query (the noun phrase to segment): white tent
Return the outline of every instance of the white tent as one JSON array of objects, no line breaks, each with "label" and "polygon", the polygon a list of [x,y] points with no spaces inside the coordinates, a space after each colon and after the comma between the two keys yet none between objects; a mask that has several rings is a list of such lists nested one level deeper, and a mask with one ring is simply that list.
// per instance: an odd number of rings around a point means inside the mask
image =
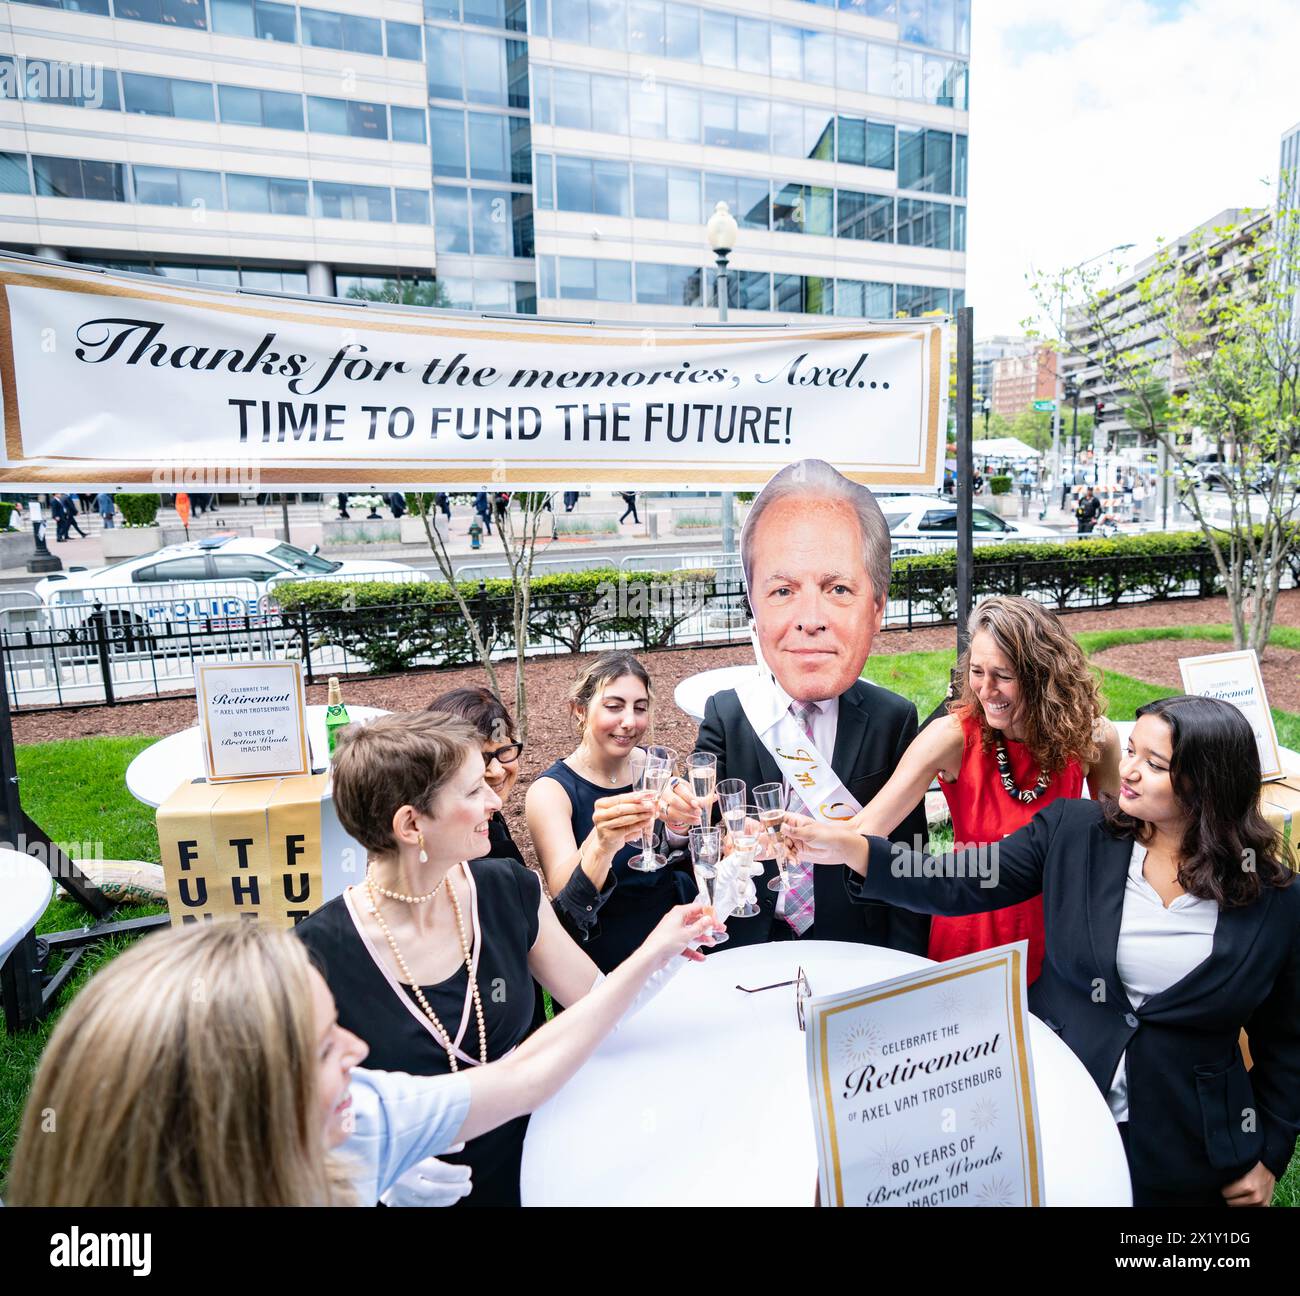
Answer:
[{"label": "white tent", "polygon": [[1017,438],[1010,437],[973,440],[972,449],[975,455],[983,457],[1016,459],[1041,457],[1041,453]]}]

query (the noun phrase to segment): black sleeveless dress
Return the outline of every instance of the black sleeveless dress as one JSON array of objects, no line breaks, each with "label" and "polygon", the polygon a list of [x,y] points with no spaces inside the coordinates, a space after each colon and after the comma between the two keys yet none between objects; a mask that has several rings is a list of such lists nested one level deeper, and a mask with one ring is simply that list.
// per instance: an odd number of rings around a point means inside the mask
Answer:
[{"label": "black sleeveless dress", "polygon": [[[627,862],[640,853],[641,847],[625,846],[615,855],[611,870],[615,885],[602,905],[596,922],[585,930],[575,925],[566,910],[560,909],[561,921],[601,970],[607,974],[633,952],[671,907],[696,899],[696,883],[682,870],[670,866],[649,874],[629,868]],[[607,789],[584,778],[560,760],[537,777],[553,779],[563,787],[571,805],[571,824],[576,844],[581,844],[591,832],[595,800],[632,791],[631,786]]]},{"label": "black sleeveless dress", "polygon": [[[445,1075],[451,1070],[445,1048],[423,1024],[424,1016],[409,986],[395,993],[355,923],[344,896],[329,901],[294,929],[310,950],[336,1001],[340,1025],[362,1038],[371,1048],[365,1066],[420,1075]],[[495,1062],[521,1042],[533,1028],[534,983],[526,961],[539,932],[540,881],[536,875],[513,860],[486,858],[469,862],[475,885],[482,942],[477,977],[488,1038],[487,1059]],[[441,1159],[472,1166],[472,1193],[456,1204],[464,1206],[518,1206],[521,1154],[528,1121],[526,1115],[470,1141],[462,1152]],[[462,1014],[469,974],[463,963],[450,979],[421,989],[439,1019],[456,1036]],[[472,1008],[461,1050],[477,1061],[480,1052],[477,1024]],[[457,888],[468,932],[472,921],[463,883]],[[364,888],[357,888],[352,897],[359,907],[369,904]]]}]

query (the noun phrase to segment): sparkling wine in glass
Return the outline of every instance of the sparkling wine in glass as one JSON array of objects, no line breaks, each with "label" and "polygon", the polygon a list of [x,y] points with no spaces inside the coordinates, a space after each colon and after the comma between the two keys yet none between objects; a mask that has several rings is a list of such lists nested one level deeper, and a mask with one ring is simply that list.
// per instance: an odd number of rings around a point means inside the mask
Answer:
[{"label": "sparkling wine in glass", "polygon": [[730,831],[732,852],[723,863],[734,870],[736,882],[736,904],[730,913],[731,917],[741,918],[758,916],[761,910],[757,903],[757,896],[753,880],[754,875],[762,876],[763,870],[761,865],[756,865],[754,857],[758,843],[759,825],[753,807],[743,807],[738,827]]},{"label": "sparkling wine in glass", "polygon": [[[721,829],[701,827],[690,829],[689,836],[690,852],[700,895],[709,905],[716,921],[716,909],[713,909],[719,888],[724,885],[721,869]],[[723,925],[719,923],[710,933],[715,945],[726,942],[728,936]]]},{"label": "sparkling wine in glass", "polygon": [[[647,755],[644,778],[644,789],[654,795],[657,808],[664,790],[672,777],[672,762],[668,758],[672,755],[667,749],[652,747],[647,749]],[[654,822],[644,842],[642,853],[628,861],[628,866],[636,871],[650,872],[659,870],[666,866],[667,858],[654,850]]]},{"label": "sparkling wine in glass", "polygon": [[710,826],[712,802],[714,798],[717,770],[717,756],[711,753],[695,752],[688,758],[687,767],[693,796],[701,802],[701,827],[706,828]]},{"label": "sparkling wine in glass", "polygon": [[786,790],[783,784],[774,782],[760,785],[752,789],[758,812],[760,830],[774,848],[778,874],[767,884],[770,890],[781,891],[787,888],[787,857],[781,835],[785,812]]}]

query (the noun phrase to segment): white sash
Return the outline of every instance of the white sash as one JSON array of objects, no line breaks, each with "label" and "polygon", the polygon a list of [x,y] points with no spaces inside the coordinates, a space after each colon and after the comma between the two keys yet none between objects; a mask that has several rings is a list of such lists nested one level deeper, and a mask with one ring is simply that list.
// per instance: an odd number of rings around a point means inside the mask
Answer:
[{"label": "white sash", "polygon": [[763,658],[751,625],[751,633],[759,674],[745,681],[735,689],[743,711],[758,738],[779,766],[785,780],[801,799],[810,817],[830,822],[849,820],[861,810],[861,805],[844,786],[827,758],[817,749],[778,692],[775,678]]}]

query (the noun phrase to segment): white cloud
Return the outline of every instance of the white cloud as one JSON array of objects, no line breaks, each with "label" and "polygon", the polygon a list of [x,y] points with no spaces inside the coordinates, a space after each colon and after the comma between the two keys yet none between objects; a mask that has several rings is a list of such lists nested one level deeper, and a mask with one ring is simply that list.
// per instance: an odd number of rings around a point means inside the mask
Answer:
[{"label": "white cloud", "polygon": [[1282,132],[1300,119],[1296,55],[1297,7],[1294,0],[1257,0],[1242,8],[1217,1],[1076,0],[1068,7],[1044,6],[1040,0],[973,0],[967,303],[974,307],[977,335],[1018,331],[1022,319],[1036,311],[1024,277],[1030,268],[1051,272],[1122,243],[1136,243],[1127,263],[1153,250],[1158,238],[1172,238],[1231,206],[1264,206],[1273,198]]}]

